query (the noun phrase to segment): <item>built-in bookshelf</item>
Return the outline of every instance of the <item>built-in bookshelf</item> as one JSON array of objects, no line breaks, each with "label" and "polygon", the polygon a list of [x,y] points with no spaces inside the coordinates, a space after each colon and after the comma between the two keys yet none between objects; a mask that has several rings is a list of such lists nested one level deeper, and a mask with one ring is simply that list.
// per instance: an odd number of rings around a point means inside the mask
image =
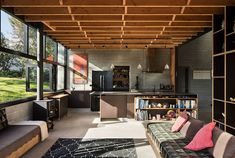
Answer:
[{"label": "built-in bookshelf", "polygon": [[142,121],[147,120],[170,120],[174,119],[178,116],[179,112],[186,110],[189,115],[193,117],[197,118],[198,110],[198,102],[197,95],[193,95],[189,96],[185,95],[177,96],[159,96],[155,95],[157,96],[139,96],[135,97],[135,116],[136,120]]},{"label": "built-in bookshelf", "polygon": [[235,6],[231,6],[227,7],[224,7],[224,15],[214,15],[213,18],[213,77],[213,99],[212,103],[213,107],[212,114],[213,121],[215,121],[217,126],[221,129],[235,135],[235,114],[234,116],[235,108],[235,66],[235,14],[234,9],[235,11]]}]

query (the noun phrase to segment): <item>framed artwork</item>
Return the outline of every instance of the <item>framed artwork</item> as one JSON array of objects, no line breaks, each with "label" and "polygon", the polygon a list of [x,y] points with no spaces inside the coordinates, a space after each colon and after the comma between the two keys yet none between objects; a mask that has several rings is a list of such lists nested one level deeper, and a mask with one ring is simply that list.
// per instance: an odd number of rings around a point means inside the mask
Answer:
[{"label": "framed artwork", "polygon": [[73,83],[76,84],[82,84],[87,83],[88,79],[88,55],[84,53],[82,54],[73,54]]}]

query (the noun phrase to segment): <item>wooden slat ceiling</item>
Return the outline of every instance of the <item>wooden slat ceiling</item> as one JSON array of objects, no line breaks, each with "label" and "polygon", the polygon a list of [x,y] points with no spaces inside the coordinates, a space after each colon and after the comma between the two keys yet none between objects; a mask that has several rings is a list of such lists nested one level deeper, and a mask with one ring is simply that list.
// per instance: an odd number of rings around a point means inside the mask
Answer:
[{"label": "wooden slat ceiling", "polygon": [[148,47],[163,48],[169,48],[177,46],[189,40],[208,29],[212,28],[212,14],[222,14],[224,6],[228,6],[235,5],[235,0],[1,0],[2,7],[8,7],[13,8],[15,15],[24,16],[26,22],[42,22],[44,25],[44,31],[50,36],[69,48],[144,48]]}]

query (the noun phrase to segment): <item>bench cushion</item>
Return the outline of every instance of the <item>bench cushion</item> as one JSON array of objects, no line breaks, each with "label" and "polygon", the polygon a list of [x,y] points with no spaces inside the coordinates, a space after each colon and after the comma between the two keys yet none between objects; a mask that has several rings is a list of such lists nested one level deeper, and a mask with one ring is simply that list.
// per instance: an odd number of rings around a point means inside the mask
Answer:
[{"label": "bench cushion", "polygon": [[219,157],[228,158],[234,158],[235,156],[235,136],[231,135],[232,134],[227,133],[216,127],[215,127],[213,131],[213,139],[214,147],[210,148],[209,151],[214,157],[216,157],[221,158]]},{"label": "bench cushion", "polygon": [[40,136],[40,130],[39,126],[25,125],[9,125],[8,127],[3,130],[0,131],[0,157],[5,157],[13,152],[37,135],[39,134]]},{"label": "bench cushion", "polygon": [[178,158],[185,157],[204,158],[213,158],[213,156],[207,151],[209,150],[193,151],[184,149],[184,145],[185,147],[190,141],[189,139],[185,138],[184,137],[180,132],[174,133],[171,132],[172,123],[164,122],[160,123],[152,123],[147,126],[148,129],[147,129],[150,134],[154,140],[156,144],[160,150],[161,154],[164,158]]}]

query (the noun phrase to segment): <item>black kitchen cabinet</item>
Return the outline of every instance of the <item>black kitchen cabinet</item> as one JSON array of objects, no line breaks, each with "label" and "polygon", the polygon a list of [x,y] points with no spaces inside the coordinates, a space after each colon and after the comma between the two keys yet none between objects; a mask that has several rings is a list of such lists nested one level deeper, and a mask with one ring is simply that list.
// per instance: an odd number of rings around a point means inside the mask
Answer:
[{"label": "black kitchen cabinet", "polygon": [[71,91],[71,95],[69,97],[69,107],[72,108],[90,108],[90,95],[89,95],[91,91]]},{"label": "black kitchen cabinet", "polygon": [[90,106],[91,110],[92,111],[100,111],[100,95],[92,95],[90,96],[91,104],[91,108]]}]

